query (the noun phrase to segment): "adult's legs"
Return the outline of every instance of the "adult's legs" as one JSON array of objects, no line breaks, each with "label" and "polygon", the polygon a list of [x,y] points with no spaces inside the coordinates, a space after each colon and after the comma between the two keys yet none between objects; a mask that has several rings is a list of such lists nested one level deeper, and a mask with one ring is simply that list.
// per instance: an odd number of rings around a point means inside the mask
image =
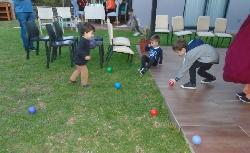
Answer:
[{"label": "adult's legs", "polygon": [[[28,14],[27,12],[27,21],[34,21],[35,20],[35,16],[33,12],[29,12]],[[28,43],[28,47],[31,49],[33,49],[34,48],[33,43],[33,41],[29,41]]]},{"label": "adult's legs", "polygon": [[250,99],[250,84],[246,84],[243,90],[243,91],[246,95],[247,98]]},{"label": "adult's legs", "polygon": [[33,48],[33,46],[32,42],[28,42],[27,33],[26,27],[25,23],[28,21],[34,20],[34,16],[32,12],[18,12],[20,13],[16,13],[16,16],[19,22],[19,24],[21,28],[21,37],[23,45],[23,46],[25,49],[26,51],[29,48]]}]

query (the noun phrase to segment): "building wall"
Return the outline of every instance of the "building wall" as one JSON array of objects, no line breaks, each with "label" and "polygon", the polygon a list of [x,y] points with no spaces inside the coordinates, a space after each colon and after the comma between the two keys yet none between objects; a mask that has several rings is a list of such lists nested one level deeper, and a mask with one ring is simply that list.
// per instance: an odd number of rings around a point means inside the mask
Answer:
[{"label": "building wall", "polygon": [[[230,32],[234,33],[238,31],[240,26],[244,20],[250,12],[250,0],[230,0],[230,1],[227,13],[228,24],[227,31]],[[171,25],[171,18],[172,16],[183,15],[183,13],[185,5],[185,0],[158,0],[157,13],[158,14],[164,14],[169,15],[169,25]],[[150,25],[150,20],[152,0],[133,0],[133,5],[134,11],[140,20],[141,25],[145,27],[145,26],[149,27]]]},{"label": "building wall", "polygon": [[[170,21],[172,16],[183,15],[185,0],[158,0],[157,10],[157,14],[165,14],[169,15],[169,23],[171,23],[171,21]],[[151,14],[151,10],[152,0],[133,0],[133,5],[134,11],[139,19],[140,19],[140,23],[144,26],[150,27]]]},{"label": "building wall", "polygon": [[227,26],[228,32],[236,33],[239,29],[241,25],[244,21],[250,12],[250,0],[230,0],[230,1],[227,14],[228,24],[228,28]]}]

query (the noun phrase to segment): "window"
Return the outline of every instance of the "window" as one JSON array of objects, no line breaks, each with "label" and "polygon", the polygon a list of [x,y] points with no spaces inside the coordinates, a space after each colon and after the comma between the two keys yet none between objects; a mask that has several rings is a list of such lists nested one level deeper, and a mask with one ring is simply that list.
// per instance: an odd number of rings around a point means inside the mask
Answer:
[{"label": "window", "polygon": [[225,17],[229,1],[230,0],[186,0],[184,12],[185,27],[192,27],[196,26],[197,22],[198,16],[210,16],[211,18],[211,26],[214,26],[215,19],[219,17]]}]

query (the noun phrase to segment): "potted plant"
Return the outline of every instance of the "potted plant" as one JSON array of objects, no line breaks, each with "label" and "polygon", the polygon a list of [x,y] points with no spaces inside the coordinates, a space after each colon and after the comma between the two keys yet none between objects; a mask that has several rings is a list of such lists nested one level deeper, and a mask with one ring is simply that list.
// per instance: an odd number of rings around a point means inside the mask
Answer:
[{"label": "potted plant", "polygon": [[145,46],[150,43],[149,36],[149,30],[150,32],[149,28],[144,28],[143,31],[143,35],[141,36],[144,36],[140,39],[139,43],[140,47],[140,51],[141,55],[147,54],[146,53]]}]

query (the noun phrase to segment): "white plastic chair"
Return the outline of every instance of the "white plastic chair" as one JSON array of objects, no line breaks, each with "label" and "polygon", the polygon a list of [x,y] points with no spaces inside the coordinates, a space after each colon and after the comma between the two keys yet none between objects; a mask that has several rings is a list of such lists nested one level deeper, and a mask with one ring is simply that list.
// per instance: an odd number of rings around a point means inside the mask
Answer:
[{"label": "white plastic chair", "polygon": [[168,42],[168,37],[170,32],[169,28],[168,15],[156,15],[155,31],[155,33],[166,33],[167,35],[167,44]]},{"label": "white plastic chair", "polygon": [[176,35],[179,39],[179,37],[183,37],[184,39],[184,36],[189,35],[191,40],[192,33],[193,32],[184,30],[184,21],[183,16],[174,16],[176,17],[172,17],[172,29],[171,44],[172,42],[173,35]]},{"label": "white plastic chair", "polygon": [[77,30],[76,26],[78,24],[76,23],[72,20],[72,17],[70,7],[56,7],[57,15],[59,19],[59,21],[63,29],[63,33],[64,32],[64,28],[66,24],[67,26],[69,25],[72,29],[73,27],[76,28],[76,32]]},{"label": "white plastic chair", "polygon": [[216,37],[217,35],[218,39],[216,45],[217,48],[218,46],[218,44],[221,37],[222,39],[221,43],[223,43],[224,38],[228,38],[230,39],[229,44],[230,44],[232,39],[232,35],[227,33],[226,34],[227,23],[227,19],[223,18],[216,18],[215,22],[215,26],[214,33]]},{"label": "white plastic chair", "polygon": [[52,24],[54,20],[53,11],[52,12],[52,7],[37,7],[38,15],[37,13],[38,17],[38,20],[40,32],[42,35],[42,27],[46,25],[47,24]]},{"label": "white plastic chair", "polygon": [[198,17],[197,26],[197,30],[196,35],[199,37],[206,37],[206,39],[209,38],[211,38],[213,44],[213,39],[215,35],[211,32],[209,32],[210,22],[210,16],[200,16]]},{"label": "white plastic chair", "polygon": [[108,32],[109,36],[110,44],[112,44],[116,46],[126,46],[130,47],[130,40],[128,38],[124,37],[114,37],[113,32],[113,25],[111,24],[109,19],[107,19]]},{"label": "white plastic chair", "polygon": [[[116,37],[116,38],[113,38],[113,25],[109,21],[107,21],[107,26],[108,26],[108,35],[109,35],[109,49],[108,49],[108,54],[106,58],[106,64],[108,64],[109,61],[113,53],[113,52],[116,52],[116,53],[123,53],[123,54],[127,54],[128,55],[128,61],[130,57],[130,63],[132,63],[134,52],[130,49],[130,41],[129,40],[126,40],[126,39],[129,39],[124,37]],[[115,39],[120,40],[121,42],[115,41]],[[129,41],[129,44],[127,44],[128,42],[126,42],[126,41]],[[121,40],[123,40],[122,42]],[[124,41],[125,39],[126,41]]]}]

